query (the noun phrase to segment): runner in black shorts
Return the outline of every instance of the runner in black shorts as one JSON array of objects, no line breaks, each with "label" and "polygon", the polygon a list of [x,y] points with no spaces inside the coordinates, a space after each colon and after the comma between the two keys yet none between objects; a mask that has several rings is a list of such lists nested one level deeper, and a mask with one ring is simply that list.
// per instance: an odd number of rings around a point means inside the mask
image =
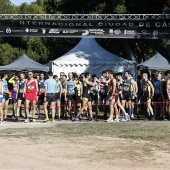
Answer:
[{"label": "runner in black shorts", "polygon": [[155,119],[152,106],[151,105],[151,100],[154,95],[154,88],[152,84],[148,79],[148,75],[147,73],[143,73],[142,77],[141,86],[141,101],[145,103],[146,103],[147,107],[147,113],[149,117],[149,119],[154,120],[155,120]]},{"label": "runner in black shorts", "polygon": [[56,82],[55,92],[57,93],[55,93],[56,97],[56,103],[58,114],[58,121],[62,120],[61,119],[60,117],[61,115],[61,97],[62,87],[61,83],[58,79],[58,76],[56,75],[54,75],[53,78]]},{"label": "runner in black shorts", "polygon": [[79,112],[81,108],[82,99],[81,101],[82,97],[82,84],[77,75],[75,73],[74,77],[76,85],[75,89],[76,95],[77,110],[76,112]]},{"label": "runner in black shorts", "polygon": [[38,82],[38,98],[37,107],[38,119],[40,115],[40,105],[42,105],[44,101],[44,95],[45,89],[44,82],[45,80],[44,79],[44,75],[42,72],[39,76],[39,80],[37,80]]},{"label": "runner in black shorts", "polygon": [[18,91],[17,106],[17,116],[21,115],[20,114],[20,110],[22,102],[24,105],[25,101],[24,91],[25,81],[25,77],[24,73],[21,73],[20,76],[19,86]]},{"label": "runner in black shorts", "polygon": [[48,104],[51,106],[52,114],[52,123],[56,122],[55,121],[55,115],[56,95],[55,96],[56,92],[56,82],[53,78],[53,76],[52,78],[53,74],[50,70],[48,73],[48,77],[50,77],[46,80],[45,80],[44,84],[45,88],[44,99],[44,109],[45,115],[46,117],[44,121],[49,121],[47,108]]}]

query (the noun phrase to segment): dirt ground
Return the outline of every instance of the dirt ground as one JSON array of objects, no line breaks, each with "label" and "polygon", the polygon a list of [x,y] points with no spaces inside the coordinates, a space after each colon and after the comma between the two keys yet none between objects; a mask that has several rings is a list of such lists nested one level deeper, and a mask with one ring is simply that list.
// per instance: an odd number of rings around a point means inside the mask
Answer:
[{"label": "dirt ground", "polygon": [[[158,169],[165,170],[170,168],[170,152],[168,143],[160,141],[127,139],[121,137],[111,136],[104,135],[105,131],[95,134],[88,129],[86,131],[85,127],[90,127],[98,128],[102,126],[106,129],[110,126],[102,123],[87,123],[83,126],[83,123],[68,123],[62,122],[54,124],[48,123],[27,123],[29,124],[8,122],[0,125],[0,147],[1,145],[0,154],[0,169],[39,169],[43,170],[50,169],[107,169],[121,170],[124,169],[131,170],[143,170],[147,169],[156,170]],[[83,130],[80,129],[81,135],[77,134],[81,125]],[[118,125],[113,125],[114,129]]]}]

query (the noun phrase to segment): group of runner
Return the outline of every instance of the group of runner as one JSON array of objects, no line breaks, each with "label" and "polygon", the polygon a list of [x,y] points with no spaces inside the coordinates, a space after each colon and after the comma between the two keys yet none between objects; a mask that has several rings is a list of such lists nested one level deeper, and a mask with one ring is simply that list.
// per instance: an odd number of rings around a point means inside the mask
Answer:
[{"label": "group of runner", "polygon": [[[25,110],[25,123],[32,121],[36,123],[35,114],[40,114],[40,106],[43,105],[45,117],[44,122],[49,121],[49,106],[51,109],[51,116],[52,114],[51,123],[55,122],[56,112],[59,120],[63,117],[69,118],[73,121],[80,121],[84,115],[91,121],[97,121],[99,111],[103,111],[103,118],[108,122],[117,122],[121,121],[125,122],[129,121],[138,113],[137,104],[146,106],[146,112],[149,120],[156,120],[158,117],[162,119],[170,119],[170,71],[166,71],[163,78],[161,74],[157,74],[156,79],[151,79],[148,73],[144,72],[140,77],[139,75],[137,81],[134,80],[133,75],[130,71],[126,71],[123,73],[115,73],[111,69],[103,72],[102,75],[98,79],[96,74],[91,75],[89,72],[83,73],[78,77],[75,73],[71,72],[67,75],[60,73],[60,78],[51,72],[48,72],[48,79],[44,80],[44,74],[42,73],[35,78],[32,71],[28,72],[28,76],[27,80],[23,72],[19,76],[15,75],[8,80],[8,74],[1,74],[0,87],[0,111],[1,123],[7,119],[9,99],[9,94],[8,83],[12,84],[13,88],[11,93],[13,106],[13,111],[16,121],[19,121],[21,105],[24,102]],[[30,118],[30,112],[32,109],[32,118]],[[93,115],[93,107],[95,110],[95,115]],[[107,104],[109,105],[109,109],[107,108]]]}]

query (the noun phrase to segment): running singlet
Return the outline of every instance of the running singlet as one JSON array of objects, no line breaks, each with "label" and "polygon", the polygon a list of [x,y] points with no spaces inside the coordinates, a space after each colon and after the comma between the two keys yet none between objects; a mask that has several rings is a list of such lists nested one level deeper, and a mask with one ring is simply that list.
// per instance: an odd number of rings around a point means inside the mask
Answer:
[{"label": "running singlet", "polygon": [[83,85],[83,92],[82,97],[84,97],[88,99],[90,99],[90,95],[89,86],[87,86]]},{"label": "running singlet", "polygon": [[0,92],[0,98],[3,97],[3,91],[4,91],[3,88],[3,81],[1,79],[0,82],[2,82],[2,89],[1,90],[2,92]]},{"label": "running singlet", "polygon": [[67,95],[71,95],[75,94],[75,88],[74,81],[67,81]]},{"label": "running singlet", "polygon": [[31,80],[28,79],[26,82],[26,93],[36,93],[36,83],[35,79]]},{"label": "running singlet", "polygon": [[80,98],[81,94],[81,85],[79,81],[76,83],[76,96],[79,96]]},{"label": "running singlet", "polygon": [[[113,80],[112,78],[108,84],[109,88],[110,86],[110,90],[109,94],[112,95],[113,93],[113,87],[114,89],[113,83],[114,77]],[[117,87],[116,86],[115,95],[118,95],[117,91]]]},{"label": "running singlet", "polygon": [[142,81],[141,85],[142,85],[141,91],[142,89],[143,94],[150,94],[151,93],[151,89],[148,83],[148,81]]},{"label": "running singlet", "polygon": [[40,81],[39,79],[38,84],[38,95],[40,95],[44,94],[45,90],[44,81]]},{"label": "running singlet", "polygon": [[3,81],[3,91],[6,92],[8,91],[8,85],[7,81]]},{"label": "running singlet", "polygon": [[155,91],[154,90],[155,94],[161,94],[161,89],[160,91],[161,87],[161,81],[157,81],[154,83],[154,87]]},{"label": "running singlet", "polygon": [[19,93],[24,93],[25,80],[24,82],[20,81],[19,86]]},{"label": "running singlet", "polygon": [[127,93],[131,92],[132,88],[131,90],[131,79],[125,79],[123,83],[123,93]]},{"label": "running singlet", "polygon": [[60,93],[60,89],[59,82],[56,82],[55,92],[58,93]]},{"label": "running singlet", "polygon": [[14,82],[12,92],[12,99],[16,99],[17,97],[18,84],[20,84],[18,82]]}]

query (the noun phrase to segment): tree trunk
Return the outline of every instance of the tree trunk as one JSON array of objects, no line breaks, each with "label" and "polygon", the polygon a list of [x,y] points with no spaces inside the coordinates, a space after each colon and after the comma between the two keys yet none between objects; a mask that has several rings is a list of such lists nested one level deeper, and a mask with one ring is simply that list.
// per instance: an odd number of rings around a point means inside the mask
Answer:
[{"label": "tree trunk", "polygon": [[136,59],[130,47],[129,42],[128,40],[123,40],[123,44],[127,55],[132,61],[136,61]]}]

